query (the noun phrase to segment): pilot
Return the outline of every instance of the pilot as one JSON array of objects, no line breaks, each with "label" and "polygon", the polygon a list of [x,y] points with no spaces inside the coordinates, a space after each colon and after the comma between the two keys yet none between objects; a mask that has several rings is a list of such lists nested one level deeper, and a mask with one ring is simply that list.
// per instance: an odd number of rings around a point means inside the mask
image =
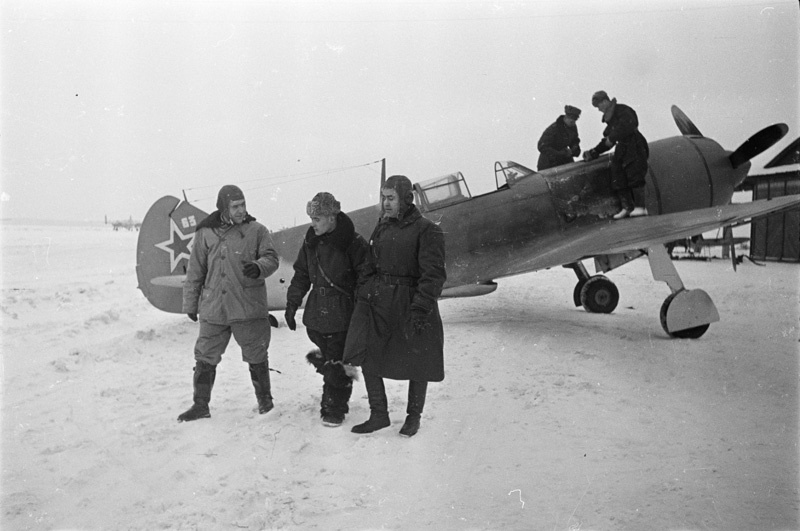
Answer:
[{"label": "pilot", "polygon": [[555,122],[545,129],[538,142],[538,149],[540,153],[538,160],[538,171],[553,167],[573,162],[573,158],[580,155],[580,140],[576,123],[580,116],[581,110],[570,105],[566,105],[564,114],[558,117]]},{"label": "pilot", "polygon": [[602,121],[607,124],[603,133],[603,138],[595,147],[583,153],[584,160],[594,160],[601,154],[616,146],[611,162],[611,187],[619,199],[621,210],[612,218],[619,219],[634,215],[643,215],[647,213],[643,208],[635,209],[633,190],[645,186],[645,179],[648,169],[649,148],[646,138],[638,131],[638,120],[636,112],[629,106],[617,103],[616,98],[610,99],[605,91],[597,91],[592,97],[592,104],[603,114]]},{"label": "pilot", "polygon": [[356,305],[349,329],[343,362],[362,367],[370,410],[370,419],[353,427],[352,432],[361,434],[373,432],[389,426],[388,404],[383,379],[409,380],[407,415],[399,434],[410,437],[417,433],[425,401],[428,382],[438,382],[444,379],[443,347],[444,343],[443,328],[437,302],[446,279],[444,234],[438,225],[422,216],[413,203],[414,198],[411,181],[406,176],[396,175],[387,179],[381,191],[381,217],[370,238],[368,258],[360,274]]},{"label": "pilot", "polygon": [[260,415],[273,410],[268,361],[268,349],[270,338],[266,287],[264,279],[277,270],[279,261],[269,230],[247,213],[245,198],[241,189],[233,185],[225,185],[219,190],[215,211],[198,224],[194,236],[187,274],[183,289],[183,310],[193,322],[199,321],[199,333],[194,350],[195,364],[193,382],[194,387],[193,406],[178,417],[178,422],[191,421],[210,417],[209,404],[217,367],[232,335],[240,347],[243,360],[248,363]]},{"label": "pilot", "polygon": [[323,385],[320,411],[323,425],[333,427],[340,426],[349,410],[348,404],[352,391],[352,381],[357,372],[353,366],[343,366],[342,360],[346,336],[354,305],[354,294],[358,272],[365,259],[368,247],[365,239],[356,232],[352,221],[340,208],[340,204],[331,193],[319,192],[307,204],[306,211],[312,222],[306,234],[294,265],[294,275],[288,288],[286,308],[284,317],[290,330],[296,330],[295,314],[305,295],[309,293],[303,316],[303,321],[308,337],[318,348],[309,352],[306,358],[323,376]]}]

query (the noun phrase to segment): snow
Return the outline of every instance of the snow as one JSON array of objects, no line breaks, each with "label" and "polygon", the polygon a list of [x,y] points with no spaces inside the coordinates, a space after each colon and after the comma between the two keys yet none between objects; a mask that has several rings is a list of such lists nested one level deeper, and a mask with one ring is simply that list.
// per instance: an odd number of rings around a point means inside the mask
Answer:
[{"label": "snow", "polygon": [[184,316],[163,313],[150,306],[135,286],[136,233],[101,227],[3,225],[2,230],[2,529],[493,529],[568,530],[667,529],[798,529],[798,265],[771,262],[762,268],[746,261],[734,272],[727,260],[675,262],[688,288],[704,288],[716,302],[721,318],[700,340],[669,340],[659,325],[659,308],[670,290],[651,278],[647,260],[638,260],[610,273],[621,293],[620,306],[610,315],[593,315],[571,305],[574,273],[561,268],[500,280],[497,292],[483,297],[441,301],[445,331],[446,381],[431,385],[420,432],[411,439],[397,435],[404,418],[407,382],[386,381],[393,426],[369,435],[353,435],[349,429],[369,416],[363,382],[356,383],[350,412],[342,428],[323,427],[318,416],[321,378],[303,359],[312,346],[298,318],[298,330],[274,329],[270,353],[276,409],[258,416],[248,371],[233,341],[219,366],[209,419],[179,424],[175,417],[191,404],[192,351],[198,325]]}]

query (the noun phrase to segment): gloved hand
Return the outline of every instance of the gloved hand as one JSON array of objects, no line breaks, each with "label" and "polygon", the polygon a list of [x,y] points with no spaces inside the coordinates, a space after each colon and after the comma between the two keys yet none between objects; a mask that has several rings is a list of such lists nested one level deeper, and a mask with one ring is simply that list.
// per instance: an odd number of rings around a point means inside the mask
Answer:
[{"label": "gloved hand", "polygon": [[293,305],[287,305],[285,311],[284,317],[287,324],[290,330],[295,331],[296,327],[295,315],[297,310],[297,307]]},{"label": "gloved hand", "polygon": [[421,309],[412,309],[409,320],[414,333],[419,335],[426,331],[431,326],[428,320],[428,313]]},{"label": "gloved hand", "polygon": [[258,265],[254,262],[249,262],[244,265],[243,270],[244,275],[252,279],[258,279],[260,275],[260,269]]},{"label": "gloved hand", "polygon": [[198,318],[198,317],[197,313],[188,313],[187,315],[193,322],[197,322]]},{"label": "gloved hand", "polygon": [[598,155],[594,149],[589,149],[591,150],[586,151],[583,153],[583,157],[584,161],[589,161],[598,158]]}]

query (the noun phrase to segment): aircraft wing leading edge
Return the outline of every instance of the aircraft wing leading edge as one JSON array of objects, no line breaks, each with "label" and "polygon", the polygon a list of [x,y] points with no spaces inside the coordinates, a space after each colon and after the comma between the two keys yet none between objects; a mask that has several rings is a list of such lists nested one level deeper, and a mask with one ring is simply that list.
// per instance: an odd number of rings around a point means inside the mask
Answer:
[{"label": "aircraft wing leading edge", "polygon": [[677,239],[686,238],[725,226],[800,205],[800,194],[747,203],[705,208],[669,214],[629,218],[624,220],[610,220],[605,224],[579,227],[572,231],[568,230],[561,234],[559,238],[531,249],[527,256],[514,259],[505,264],[505,274],[495,278],[567,264],[595,256],[613,254],[637,250],[668,243]]}]

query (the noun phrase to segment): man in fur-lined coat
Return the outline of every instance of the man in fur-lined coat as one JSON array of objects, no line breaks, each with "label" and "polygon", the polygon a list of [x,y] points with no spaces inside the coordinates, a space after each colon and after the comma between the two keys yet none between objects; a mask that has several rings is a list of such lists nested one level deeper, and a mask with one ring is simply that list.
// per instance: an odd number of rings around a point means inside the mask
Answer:
[{"label": "man in fur-lined coat", "polygon": [[268,229],[247,213],[245,198],[240,188],[234,185],[225,185],[218,192],[217,210],[200,222],[195,231],[186,279],[183,288],[183,311],[195,322],[199,320],[200,329],[194,350],[195,361],[193,406],[178,417],[178,421],[183,422],[210,417],[209,402],[216,375],[216,369],[232,335],[241,348],[243,360],[249,364],[251,379],[257,399],[259,413],[264,414],[273,409],[268,360],[270,329],[265,279],[278,269],[279,259]]},{"label": "man in fur-lined coat", "polygon": [[417,433],[426,396],[428,382],[438,382],[444,379],[443,347],[444,341],[443,328],[437,302],[446,279],[444,234],[438,225],[424,217],[415,206],[411,182],[406,176],[395,175],[387,179],[381,191],[382,216],[370,238],[368,259],[359,279],[358,296],[345,348],[344,362],[362,366],[371,414],[367,421],[352,428],[353,433],[369,433],[389,426],[388,404],[383,379],[409,380],[407,416],[399,434],[410,437]]},{"label": "man in fur-lined coat", "polygon": [[323,390],[320,410],[323,424],[332,427],[341,425],[348,410],[348,402],[352,392],[352,383],[355,372],[351,366],[347,371],[342,362],[343,351],[354,304],[354,293],[358,271],[364,260],[368,246],[363,237],[356,233],[352,221],[340,208],[340,204],[331,193],[319,192],[306,206],[311,223],[294,265],[295,272],[288,289],[285,319],[291,331],[296,329],[295,314],[307,293],[309,293],[303,314],[303,323],[306,327],[307,335],[318,348],[307,355],[307,359],[323,377]]}]

